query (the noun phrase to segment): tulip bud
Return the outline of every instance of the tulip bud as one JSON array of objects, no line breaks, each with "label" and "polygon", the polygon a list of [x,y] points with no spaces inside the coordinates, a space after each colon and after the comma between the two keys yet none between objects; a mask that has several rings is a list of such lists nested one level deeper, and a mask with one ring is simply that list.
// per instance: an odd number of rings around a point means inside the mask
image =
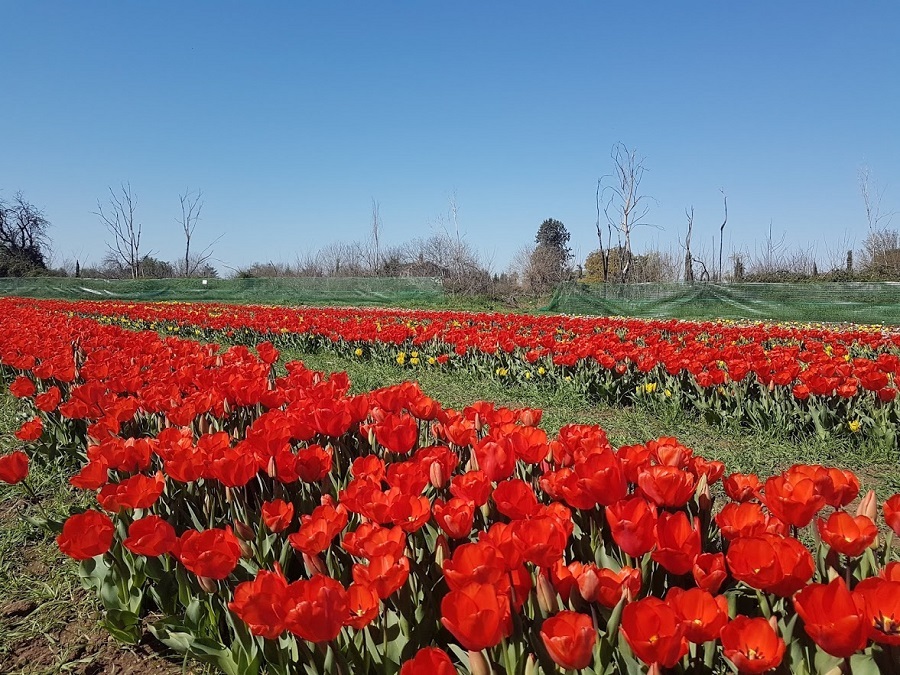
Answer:
[{"label": "tulip bud", "polygon": [[230,415],[231,411],[231,407],[227,399],[228,398],[224,399],[223,400],[223,408],[224,412],[226,415]]},{"label": "tulip bud", "polygon": [[373,425],[368,425],[368,436],[367,441],[368,439],[369,446],[374,448],[376,444],[376,440],[375,433]]},{"label": "tulip bud", "polygon": [[860,502],[857,508],[856,515],[859,516],[864,515],[875,521],[877,517],[877,502],[875,492],[874,490],[869,490]]},{"label": "tulip bud", "polygon": [[217,586],[216,581],[208,577],[199,576],[198,581],[201,589],[207,593],[212,594],[217,591]]},{"label": "tulip bud", "polygon": [[233,528],[236,535],[241,539],[245,541],[251,541],[255,539],[256,534],[252,527],[240,521],[236,521]]},{"label": "tulip bud", "polygon": [[442,463],[435,461],[431,463],[429,470],[429,476],[431,484],[436,488],[442,488],[446,483],[446,478]]},{"label": "tulip bud", "polygon": [[442,569],[444,563],[450,556],[450,552],[448,542],[446,536],[442,533],[436,538],[435,545],[435,562],[438,568]]},{"label": "tulip bud", "polygon": [[524,675],[538,675],[539,672],[536,660],[533,654],[529,654],[526,660]]},{"label": "tulip bud", "polygon": [[768,622],[774,632],[778,635],[778,617],[774,614],[769,617]]},{"label": "tulip bud", "polygon": [[227,486],[225,488],[225,499],[226,503],[231,504],[233,500],[233,496],[231,487]]},{"label": "tulip bud", "polygon": [[307,574],[311,577],[317,574],[328,576],[328,572],[324,562],[318,555],[314,556],[313,557],[303,552],[302,557],[306,568]]},{"label": "tulip bud", "polygon": [[267,475],[273,479],[277,477],[277,471],[275,459],[274,457],[270,457],[268,462],[267,469]]},{"label": "tulip bud", "polygon": [[241,552],[243,558],[249,560],[253,559],[253,549],[248,541],[239,540],[239,545]]},{"label": "tulip bud", "polygon": [[695,493],[695,498],[701,511],[707,511],[711,509],[712,501],[708,484],[708,479],[706,474],[703,474],[698,481]]},{"label": "tulip bud", "polygon": [[475,652],[470,650],[468,653],[470,665],[470,671],[472,675],[492,675],[493,672],[489,662],[482,651]]},{"label": "tulip bud", "polygon": [[549,616],[558,612],[559,608],[556,591],[554,589],[545,571],[541,568],[537,576],[536,586],[538,605],[544,615]]},{"label": "tulip bud", "polygon": [[207,435],[210,431],[210,425],[208,417],[205,415],[201,415],[199,419],[198,426],[199,431],[201,435]]}]

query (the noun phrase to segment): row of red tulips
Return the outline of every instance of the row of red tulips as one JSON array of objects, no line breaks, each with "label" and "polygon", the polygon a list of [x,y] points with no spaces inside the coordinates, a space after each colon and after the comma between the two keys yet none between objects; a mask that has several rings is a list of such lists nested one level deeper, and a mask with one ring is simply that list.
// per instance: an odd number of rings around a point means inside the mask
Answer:
[{"label": "row of red tulips", "polygon": [[[550,438],[540,427],[540,410],[510,410],[482,401],[460,411],[444,408],[411,383],[353,396],[345,374],[323,375],[294,362],[280,378],[273,370],[280,354],[270,343],[227,349],[150,332],[136,332],[6,300],[0,319],[0,360],[13,392],[34,412],[17,433],[24,449],[0,458],[0,480],[27,485],[29,461],[52,461],[71,468],[70,486],[96,494],[96,505],[59,523],[58,546],[81,564],[81,576],[99,595],[110,631],[122,640],[137,640],[146,625],[162,642],[231,673],[455,673],[551,673],[574,668],[586,673],[647,672],[895,672],[900,666],[900,565],[891,561],[891,534],[880,536],[874,492],[859,499],[860,483],[850,471],[802,464],[767,479],[731,473],[669,437],[614,449],[599,426],[569,425]],[[881,506],[886,527],[900,532],[899,494]],[[801,532],[814,537],[812,550],[800,542]]]},{"label": "row of red tulips", "polygon": [[699,413],[711,421],[746,424],[821,436],[844,435],[895,448],[900,415],[895,379],[900,369],[900,335],[871,328],[834,328],[732,323],[516,315],[370,309],[295,308],[166,303],[77,302],[47,301],[47,309],[101,317],[125,326],[172,330],[209,340],[225,340],[252,345],[270,339],[280,348],[334,349],[348,356],[395,361],[408,368],[441,366],[476,370],[501,379],[558,386],[564,380],[588,396],[614,403],[641,403]]}]

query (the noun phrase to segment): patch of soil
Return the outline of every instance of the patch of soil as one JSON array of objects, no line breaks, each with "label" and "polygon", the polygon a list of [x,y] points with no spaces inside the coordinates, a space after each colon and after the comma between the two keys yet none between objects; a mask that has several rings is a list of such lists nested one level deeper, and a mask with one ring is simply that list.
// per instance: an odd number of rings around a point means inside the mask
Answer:
[{"label": "patch of soil", "polygon": [[[151,637],[147,635],[138,646],[122,645],[102,629],[95,617],[81,616],[71,608],[67,608],[58,616],[54,617],[62,628],[47,634],[32,635],[12,644],[10,649],[0,656],[0,671],[7,674],[34,675],[63,671],[79,675],[174,675],[193,670],[183,671],[180,663],[164,658],[156,649]],[[6,617],[0,622],[5,632],[14,633],[28,621],[28,616],[37,607],[27,608],[20,601],[0,609],[0,616]],[[10,610],[26,612],[10,614]]]},{"label": "patch of soil", "polygon": [[[174,675],[182,673],[209,672],[204,668],[182,669],[182,659],[176,655],[165,656],[166,648],[147,633],[138,645],[122,645],[106,632],[99,623],[100,616],[86,592],[81,591],[68,603],[56,601],[44,606],[37,600],[26,597],[0,598],[0,674],[5,675],[40,675],[63,672],[79,675]],[[18,573],[24,581],[33,586],[52,582],[52,566],[60,563],[45,551],[46,541],[24,544],[17,552]]]}]

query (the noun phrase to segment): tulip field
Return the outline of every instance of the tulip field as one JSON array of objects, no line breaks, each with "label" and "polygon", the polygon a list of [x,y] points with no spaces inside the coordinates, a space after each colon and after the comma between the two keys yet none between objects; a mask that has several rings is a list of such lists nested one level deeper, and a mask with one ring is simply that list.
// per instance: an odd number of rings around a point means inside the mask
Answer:
[{"label": "tulip field", "polygon": [[[454,409],[424,392],[414,380],[432,371],[550,393],[565,387],[597,406],[632,408],[708,426],[832,441],[847,449],[877,449],[896,460],[900,335],[874,327],[801,326],[359,309],[261,307],[174,303],[69,302],[4,298],[0,300],[0,370],[21,418],[0,457],[0,481],[17,493],[17,516],[49,531],[101,608],[103,629],[126,645],[153,639],[171,651],[230,675],[281,674],[401,675],[607,673],[900,673],[900,568],[892,541],[900,529],[900,494],[880,496],[841,463],[797,463],[773,475],[742,474],[679,441],[679,428],[635,444],[613,444],[601,425],[570,422],[548,432],[541,407],[511,407],[483,399]],[[388,364],[409,379],[367,391],[354,390],[347,372],[323,372],[282,354],[330,353],[363,369]],[[61,490],[75,495],[64,519],[40,512],[33,482],[37,471],[59,476]]]}]

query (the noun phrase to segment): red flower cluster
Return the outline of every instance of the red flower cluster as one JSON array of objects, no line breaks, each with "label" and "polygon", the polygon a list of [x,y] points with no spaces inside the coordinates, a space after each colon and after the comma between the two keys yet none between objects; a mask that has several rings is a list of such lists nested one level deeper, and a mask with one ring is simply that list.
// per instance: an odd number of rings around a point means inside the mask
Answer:
[{"label": "red flower cluster", "polygon": [[[657,668],[698,666],[706,651],[748,673],[762,672],[819,650],[842,659],[858,653],[889,660],[883,645],[900,645],[900,566],[871,553],[879,544],[875,494],[867,494],[852,513],[861,485],[850,471],[800,464],[764,481],[753,475],[731,474],[669,436],[615,449],[599,426],[568,425],[551,438],[539,426],[540,410],[513,410],[482,401],[458,411],[443,407],[411,382],[353,396],[345,373],[327,376],[291,362],[280,377],[272,368],[279,356],[274,346],[221,348],[146,332],[135,333],[74,316],[55,317],[8,300],[0,319],[0,357],[18,395],[33,402],[35,418],[19,432],[33,458],[55,449],[53,438],[87,439],[71,485],[96,494],[97,507],[68,518],[58,538],[60,550],[79,561],[102,556],[121,588],[180,626],[201,607],[227,607],[248,629],[254,655],[269,659],[275,644],[330,643],[308,653],[309,659],[333,649],[401,665],[403,674],[452,672],[461,652],[469,652],[470,666],[506,653],[575,670],[608,658],[625,670],[637,660]],[[413,329],[378,315],[391,334],[465,341],[438,317]],[[165,313],[217,322],[208,307],[130,307],[123,313],[159,321]],[[0,459],[0,480],[14,484],[26,477],[29,457],[19,450]],[[900,534],[899,494],[884,503],[885,524]],[[799,528],[816,530],[823,548],[814,555],[795,537]],[[540,336],[541,319],[532,331],[497,332],[494,341],[511,340],[513,353],[523,335]],[[629,352],[642,372],[652,361],[649,355]],[[792,656],[785,646],[788,637],[807,642]],[[673,369],[676,362],[659,339],[654,344]],[[371,635],[394,636],[399,653]],[[39,323],[44,331],[13,331],[6,328]],[[561,327],[574,344],[577,322]],[[715,504],[720,481],[726,503]],[[765,610],[746,600],[763,597]],[[237,619],[221,617],[221,631]],[[194,600],[211,592],[217,601]],[[339,325],[353,327],[347,312]]]}]

